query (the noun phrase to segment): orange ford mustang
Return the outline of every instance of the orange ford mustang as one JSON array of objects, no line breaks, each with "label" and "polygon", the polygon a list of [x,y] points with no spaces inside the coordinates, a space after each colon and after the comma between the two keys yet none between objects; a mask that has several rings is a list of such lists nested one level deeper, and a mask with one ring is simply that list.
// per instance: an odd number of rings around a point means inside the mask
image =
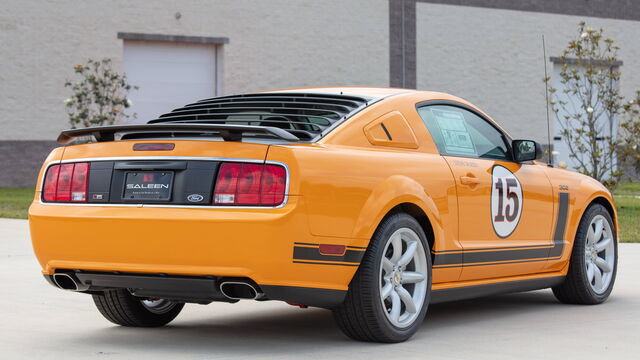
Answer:
[{"label": "orange ford mustang", "polygon": [[539,144],[529,140],[514,140],[483,112],[465,100],[443,93],[381,88],[318,88],[284,90],[213,98],[190,104],[141,125],[123,125],[63,131],[58,139],[61,144],[78,143],[77,138],[94,137],[94,142],[57,147],[48,157],[39,176],[35,198],[29,212],[32,243],[46,279],[57,288],[91,294],[99,311],[110,321],[125,326],[162,326],[174,319],[186,303],[235,302],[240,299],[279,300],[295,305],[331,308],[342,331],[358,341],[403,342],[418,330],[430,303],[501,293],[548,288],[564,303],[595,304],[605,301],[613,289],[617,260],[617,222],[611,194],[600,183],[588,177],[536,161],[543,156]]}]

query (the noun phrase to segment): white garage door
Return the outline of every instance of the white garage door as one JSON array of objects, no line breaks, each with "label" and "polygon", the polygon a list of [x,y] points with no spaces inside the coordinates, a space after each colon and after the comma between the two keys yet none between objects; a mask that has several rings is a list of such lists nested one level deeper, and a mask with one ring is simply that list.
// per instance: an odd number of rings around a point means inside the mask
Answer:
[{"label": "white garage door", "polygon": [[128,123],[143,123],[171,110],[197,100],[215,96],[216,92],[216,46],[184,43],[132,41],[124,41],[124,50],[123,59],[124,71],[130,84],[138,86],[139,90],[132,90],[129,97],[132,102],[132,107],[128,109],[128,114],[137,113],[136,119],[129,118]]}]

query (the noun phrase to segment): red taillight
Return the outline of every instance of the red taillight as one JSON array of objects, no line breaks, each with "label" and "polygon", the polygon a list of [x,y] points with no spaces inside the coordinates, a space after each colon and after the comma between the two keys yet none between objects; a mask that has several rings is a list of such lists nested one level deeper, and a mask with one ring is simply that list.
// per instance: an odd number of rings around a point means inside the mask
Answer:
[{"label": "red taillight", "polygon": [[237,182],[236,199],[236,204],[241,205],[253,205],[260,204],[261,176],[262,178],[263,165],[251,164],[242,164],[242,168]]},{"label": "red taillight", "polygon": [[54,165],[49,168],[44,179],[43,192],[43,201],[56,201],[56,195],[58,178],[60,169],[60,165]]},{"label": "red taillight", "polygon": [[64,164],[61,165],[58,179],[56,195],[56,201],[71,201],[71,186],[74,164]]},{"label": "red taillight", "polygon": [[214,204],[219,205],[248,205],[271,206],[279,205],[284,201],[286,181],[286,171],[282,166],[276,165],[245,164],[235,163],[223,163],[220,168],[217,179],[214,194]]},{"label": "red taillight", "polygon": [[286,182],[286,171],[283,167],[274,165],[266,165],[263,172],[261,188],[261,204],[266,205],[277,205],[282,203],[284,199]]},{"label": "red taillight", "polygon": [[234,204],[238,179],[242,166],[241,164],[226,163],[221,165],[217,179],[214,194],[214,204]]},{"label": "red taillight", "polygon": [[87,199],[88,175],[89,175],[89,163],[75,163],[74,166],[71,189],[71,201],[76,202],[85,202]]},{"label": "red taillight", "polygon": [[45,177],[43,187],[43,200],[51,202],[86,202],[87,198],[87,191],[90,164],[85,162],[83,163],[71,163],[59,165],[54,165],[49,168]]}]

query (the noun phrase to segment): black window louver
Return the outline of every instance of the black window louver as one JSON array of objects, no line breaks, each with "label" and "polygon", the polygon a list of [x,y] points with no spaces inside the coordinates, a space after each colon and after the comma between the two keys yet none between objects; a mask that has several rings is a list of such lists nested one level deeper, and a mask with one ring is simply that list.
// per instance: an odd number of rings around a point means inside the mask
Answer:
[{"label": "black window louver", "polygon": [[203,100],[178,108],[155,119],[148,121],[148,124],[221,124],[266,127],[273,127],[287,131],[301,140],[312,140],[320,136],[326,129],[330,128],[365,106],[370,99],[354,96],[327,94],[303,93],[260,93],[217,97]]}]

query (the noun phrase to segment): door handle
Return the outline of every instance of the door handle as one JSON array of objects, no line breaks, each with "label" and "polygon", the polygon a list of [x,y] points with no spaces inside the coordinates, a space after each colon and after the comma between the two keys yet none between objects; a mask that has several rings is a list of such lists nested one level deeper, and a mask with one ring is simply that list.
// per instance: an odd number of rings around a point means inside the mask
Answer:
[{"label": "door handle", "polygon": [[481,180],[471,174],[467,174],[467,176],[462,176],[460,177],[460,181],[462,185],[474,186],[479,184]]}]

